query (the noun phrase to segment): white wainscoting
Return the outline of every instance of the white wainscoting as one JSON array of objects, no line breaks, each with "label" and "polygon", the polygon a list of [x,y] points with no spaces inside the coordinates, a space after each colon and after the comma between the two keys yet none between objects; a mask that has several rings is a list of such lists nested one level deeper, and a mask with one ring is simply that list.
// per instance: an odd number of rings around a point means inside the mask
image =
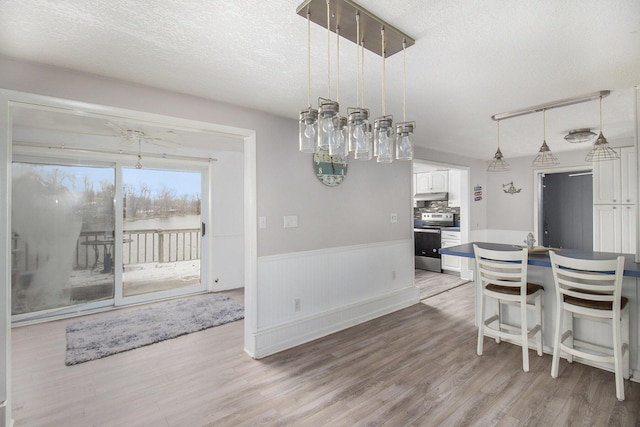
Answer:
[{"label": "white wainscoting", "polygon": [[256,351],[254,357],[260,358],[301,344],[409,306],[419,302],[418,290],[414,285],[414,252],[412,239],[285,254],[258,258],[257,299],[258,303],[257,330],[253,336]]}]

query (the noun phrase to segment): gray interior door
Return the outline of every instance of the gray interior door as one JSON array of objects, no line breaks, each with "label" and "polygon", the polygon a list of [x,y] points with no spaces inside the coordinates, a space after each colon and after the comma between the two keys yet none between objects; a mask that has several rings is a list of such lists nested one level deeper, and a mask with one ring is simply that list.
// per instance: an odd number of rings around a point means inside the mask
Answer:
[{"label": "gray interior door", "polygon": [[552,247],[578,249],[591,251],[593,246],[593,194],[592,189],[593,185],[592,176],[588,171],[583,172],[547,173],[543,178],[542,211],[543,245]]}]

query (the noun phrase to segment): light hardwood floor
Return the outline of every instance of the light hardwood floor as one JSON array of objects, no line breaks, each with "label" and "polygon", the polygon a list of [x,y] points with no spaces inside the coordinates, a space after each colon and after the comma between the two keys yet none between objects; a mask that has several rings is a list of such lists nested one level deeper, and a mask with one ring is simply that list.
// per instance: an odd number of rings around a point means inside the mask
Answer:
[{"label": "light hardwood floor", "polygon": [[431,297],[469,282],[468,280],[459,278],[459,275],[447,274],[443,274],[426,270],[416,269],[415,272],[415,285],[418,287],[421,300]]},{"label": "light hardwood floor", "polygon": [[253,360],[243,352],[243,321],[239,321],[87,363],[69,367],[64,365],[66,320],[13,329],[13,408],[17,426],[443,426],[463,425],[484,426],[638,425],[640,406],[640,384],[625,382],[627,401],[616,401],[613,374],[576,363],[561,362],[559,379],[550,377],[551,355],[539,357],[531,350],[531,371],[525,374],[521,368],[521,352],[518,346],[486,340],[484,356],[475,355],[476,329],[473,324],[472,283],[442,293],[405,309],[261,360]]}]

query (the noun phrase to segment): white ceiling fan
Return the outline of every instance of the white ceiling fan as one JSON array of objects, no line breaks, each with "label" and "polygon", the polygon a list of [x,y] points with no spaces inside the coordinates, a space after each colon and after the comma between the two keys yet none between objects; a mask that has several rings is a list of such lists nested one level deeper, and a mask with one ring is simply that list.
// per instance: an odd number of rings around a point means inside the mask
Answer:
[{"label": "white ceiling fan", "polygon": [[[125,128],[110,122],[108,122],[108,126],[115,130],[121,138],[123,145],[136,145],[140,146],[143,143],[147,143],[170,148],[181,147],[180,143],[167,139],[167,137],[174,137],[177,136],[174,131],[169,130],[160,132],[167,136],[163,137],[156,136],[142,130],[136,129]],[[158,134],[154,130],[153,134]]]}]

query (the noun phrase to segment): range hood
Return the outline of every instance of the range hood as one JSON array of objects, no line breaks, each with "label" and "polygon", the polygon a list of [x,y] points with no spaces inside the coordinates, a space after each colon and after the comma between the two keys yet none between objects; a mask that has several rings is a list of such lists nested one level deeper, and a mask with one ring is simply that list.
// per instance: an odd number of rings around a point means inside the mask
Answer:
[{"label": "range hood", "polygon": [[448,200],[448,193],[446,192],[431,192],[427,193],[416,193],[414,196],[414,201],[444,201]]}]

